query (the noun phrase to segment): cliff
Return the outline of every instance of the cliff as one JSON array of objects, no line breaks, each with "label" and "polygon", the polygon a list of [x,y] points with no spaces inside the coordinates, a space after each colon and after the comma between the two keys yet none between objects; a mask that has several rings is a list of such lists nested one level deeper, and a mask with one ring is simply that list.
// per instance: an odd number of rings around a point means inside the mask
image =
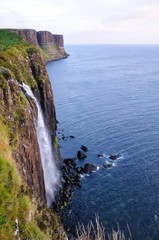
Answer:
[{"label": "cliff", "polygon": [[48,61],[57,60],[68,57],[70,55],[65,51],[64,46],[64,42],[63,35],[53,34],[51,32],[47,31],[37,31],[30,29],[13,29],[11,30],[15,32],[18,34],[22,37],[23,41],[28,42],[36,46],[41,48],[44,54],[45,60]]},{"label": "cliff", "polygon": [[[28,31],[21,31],[26,38],[31,40],[29,41],[35,44],[32,45],[26,44],[21,41],[17,45],[17,40],[19,36],[16,36],[8,30],[8,35],[13,34],[15,44],[6,49],[0,53],[0,109],[3,122],[9,126],[10,130],[10,144],[14,147],[13,154],[19,171],[24,180],[34,191],[39,197],[45,200],[45,193],[43,175],[39,148],[37,140],[36,131],[34,122],[37,112],[36,106],[23,94],[19,85],[20,84],[24,83],[30,86],[35,95],[39,101],[43,110],[46,125],[47,125],[52,136],[52,140],[53,142],[56,134],[56,118],[53,95],[51,85],[45,67],[45,62],[40,51],[35,45],[36,42],[34,38],[36,31],[32,30]],[[3,30],[3,35],[7,34],[7,32]]]},{"label": "cliff", "polygon": [[[46,125],[51,133],[53,144],[56,136],[56,118],[53,93],[45,65],[46,60],[39,46],[36,30],[18,30],[14,31],[1,29],[0,32],[0,110],[1,114],[0,119],[0,136],[6,136],[6,144],[0,143],[0,188],[1,192],[0,203],[0,214],[4,214],[0,218],[1,223],[3,226],[0,235],[0,239],[30,239],[30,235],[35,239],[65,239],[61,225],[58,224],[59,220],[53,212],[46,209],[44,204],[46,200],[42,165],[36,130],[35,121],[37,117],[37,108],[35,102],[22,91],[21,84],[24,83],[30,87],[38,100],[42,108]],[[14,222],[17,217],[16,226],[17,235],[13,238]],[[61,39],[58,44],[63,44]],[[21,231],[19,236],[17,231]],[[31,229],[27,229],[29,225]]]}]

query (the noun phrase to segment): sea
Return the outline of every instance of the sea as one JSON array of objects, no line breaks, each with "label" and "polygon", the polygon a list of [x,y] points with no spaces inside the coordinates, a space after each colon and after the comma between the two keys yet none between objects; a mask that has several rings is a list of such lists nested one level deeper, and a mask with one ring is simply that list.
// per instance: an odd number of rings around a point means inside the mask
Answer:
[{"label": "sea", "polygon": [[[77,224],[84,224],[85,227],[90,221],[94,222],[96,216],[99,216],[100,221],[109,233],[113,229],[117,230],[118,225],[127,237],[129,227],[133,240],[159,240],[159,45],[68,45],[65,50],[71,55],[66,59],[47,63],[47,69],[51,82],[53,88],[58,126],[58,133],[61,155],[64,158],[73,158],[77,156],[77,152],[83,144],[88,147],[87,157],[83,160],[76,160],[78,166],[82,166],[86,163],[91,163],[97,166],[97,171],[83,177],[81,183],[81,188],[75,190],[73,194],[71,202],[62,210],[62,221],[68,232],[75,234]],[[108,157],[112,154],[120,156],[117,160],[113,161]],[[102,165],[106,163],[113,163],[112,168],[106,168]],[[103,156],[101,158],[97,157],[99,153]],[[71,134],[76,138],[69,138]],[[61,136],[65,136],[63,140]]]}]

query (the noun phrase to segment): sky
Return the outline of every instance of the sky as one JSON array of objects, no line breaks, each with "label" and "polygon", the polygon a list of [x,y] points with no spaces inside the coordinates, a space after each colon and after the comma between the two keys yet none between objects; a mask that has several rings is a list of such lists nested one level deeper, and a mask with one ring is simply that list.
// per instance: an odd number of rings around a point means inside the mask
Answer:
[{"label": "sky", "polygon": [[22,28],[40,30],[47,30],[56,34],[63,34],[64,36],[65,44],[159,44],[159,0],[4,0],[0,2],[0,28]]}]

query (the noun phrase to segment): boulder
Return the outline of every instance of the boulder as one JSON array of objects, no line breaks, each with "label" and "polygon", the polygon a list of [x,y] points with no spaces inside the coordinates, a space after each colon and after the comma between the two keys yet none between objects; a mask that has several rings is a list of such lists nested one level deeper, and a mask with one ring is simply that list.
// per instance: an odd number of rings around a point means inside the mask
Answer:
[{"label": "boulder", "polygon": [[64,159],[64,161],[65,165],[70,167],[71,168],[75,168],[76,164],[75,160],[71,158],[68,158]]},{"label": "boulder", "polygon": [[83,159],[87,157],[86,154],[79,150],[77,153],[77,158],[79,159]]},{"label": "boulder", "polygon": [[99,158],[103,158],[105,156],[103,154],[99,154],[97,155]]},{"label": "boulder", "polygon": [[97,170],[97,167],[95,165],[88,163],[84,165],[84,170],[83,168],[84,173],[90,173]]},{"label": "boulder", "polygon": [[84,173],[84,168],[82,167],[77,167],[76,169],[77,173],[82,174]]},{"label": "boulder", "polygon": [[107,162],[103,164],[103,167],[108,168],[110,168],[114,165],[111,163],[107,163]]},{"label": "boulder", "polygon": [[112,160],[116,160],[122,156],[118,154],[119,155],[111,155],[108,157]]},{"label": "boulder", "polygon": [[81,148],[85,153],[86,151],[87,153],[88,149],[86,146],[82,145]]},{"label": "boulder", "polygon": [[76,137],[72,135],[68,136],[71,138],[75,138]]}]

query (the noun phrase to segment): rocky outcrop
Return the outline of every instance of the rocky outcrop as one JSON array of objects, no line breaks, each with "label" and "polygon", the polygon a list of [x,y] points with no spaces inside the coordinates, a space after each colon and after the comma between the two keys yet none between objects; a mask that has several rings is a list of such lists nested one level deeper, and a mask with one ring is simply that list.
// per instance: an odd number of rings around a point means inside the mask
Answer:
[{"label": "rocky outcrop", "polygon": [[22,36],[23,41],[29,42],[30,43],[36,46],[41,48],[44,52],[45,53],[44,56],[47,62],[48,61],[56,60],[60,59],[65,58],[69,56],[69,54],[67,54],[64,48],[64,42],[63,35],[53,34],[51,32],[47,31],[40,31],[38,32],[34,30],[30,29],[13,29],[11,30]]},{"label": "rocky outcrop", "polygon": [[33,77],[36,81],[37,85],[35,84],[32,88],[33,91],[35,95],[39,100],[40,103],[42,107],[45,118],[45,121],[50,131],[53,136],[55,135],[56,127],[56,116],[54,102],[54,98],[51,85],[46,69],[44,60],[40,54],[36,51],[33,52],[33,51],[28,50],[29,66]]},{"label": "rocky outcrop", "polygon": [[65,58],[69,56],[66,52],[64,48],[64,44],[63,35],[52,34],[51,32],[45,31],[40,31],[38,32],[37,33],[37,37],[39,46],[48,54],[50,55],[51,59],[51,60]]},{"label": "rocky outcrop", "polygon": [[87,157],[86,154],[79,150],[78,149],[77,156],[78,159],[83,159]]},{"label": "rocky outcrop", "polygon": [[10,30],[15,32],[22,37],[23,41],[28,42],[36,46],[38,46],[37,33],[35,30],[31,29],[12,29]]},{"label": "rocky outcrop", "polygon": [[119,154],[115,155],[111,155],[108,157],[112,160],[116,160],[120,158],[122,156]]}]

